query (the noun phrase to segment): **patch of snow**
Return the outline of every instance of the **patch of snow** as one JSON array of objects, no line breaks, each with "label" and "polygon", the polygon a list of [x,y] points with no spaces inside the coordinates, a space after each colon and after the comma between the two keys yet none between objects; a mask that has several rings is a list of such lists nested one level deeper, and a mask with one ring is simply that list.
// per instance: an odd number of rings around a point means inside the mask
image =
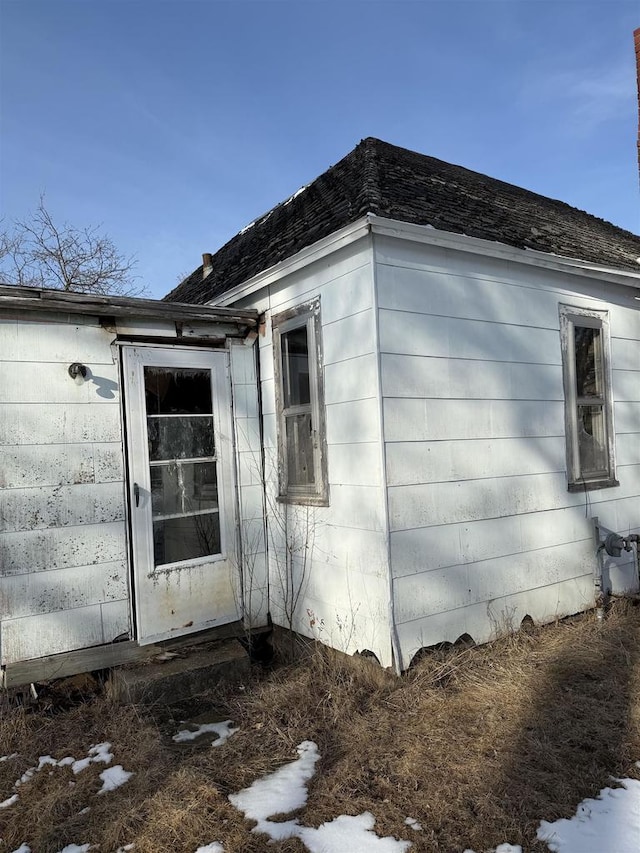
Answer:
[{"label": "patch of snow", "polygon": [[103,787],[96,793],[101,794],[114,790],[123,785],[134,775],[133,772],[125,771],[121,765],[116,765],[102,772],[99,777],[103,782]]},{"label": "patch of snow", "polygon": [[554,822],[541,821],[537,834],[539,840],[546,842],[551,853],[637,853],[640,848],[640,780],[628,778],[616,780],[624,787],[613,789],[608,787],[603,789],[596,798],[586,799],[579,804],[575,816],[570,819],[560,819]]},{"label": "patch of snow", "polygon": [[71,843],[58,852],[61,853],[87,853],[92,845],[89,844],[78,845]]},{"label": "patch of snow", "polygon": [[89,812],[90,811],[90,807],[87,806],[78,812],[78,815],[83,815]]},{"label": "patch of snow", "polygon": [[372,813],[366,812],[357,816],[341,815],[329,822],[322,824],[319,828],[299,827],[296,835],[312,853],[342,853],[347,850],[351,853],[403,853],[411,848],[411,842],[390,837],[379,837],[372,831],[376,821]]},{"label": "patch of snow", "polygon": [[224,853],[224,849],[222,845],[216,842],[203,846],[199,847],[194,853]]},{"label": "patch of snow", "polygon": [[100,762],[108,764],[113,760],[113,754],[109,751],[112,745],[108,742],[104,742],[90,747],[86,758],[73,762],[72,767],[73,774],[77,774],[84,770],[92,763],[98,763]]},{"label": "patch of snow", "polygon": [[34,771],[39,772],[46,766],[57,766],[57,760],[48,754],[44,756],[40,756],[38,764]]},{"label": "patch of snow", "polygon": [[73,765],[75,762],[75,758],[71,756],[68,756],[60,760],[56,763],[60,767]]},{"label": "patch of snow", "polygon": [[306,190],[307,186],[306,184],[300,188],[292,195],[286,200],[282,203],[282,207],[286,206],[289,204],[297,197]]},{"label": "patch of snow", "polygon": [[18,757],[18,753],[17,752],[9,755],[0,756],[0,763],[17,758]]},{"label": "patch of snow", "polygon": [[414,818],[410,817],[406,817],[404,823],[409,826],[416,831],[422,831],[422,825]]},{"label": "patch of snow", "polygon": [[134,843],[130,843],[120,847],[117,849],[116,853],[127,853],[132,850],[133,850],[135,846]]},{"label": "patch of snow", "polygon": [[341,815],[317,828],[301,826],[298,819],[282,822],[273,822],[268,819],[271,815],[289,812],[300,808],[306,804],[308,795],[306,784],[315,773],[315,766],[320,757],[316,743],[305,741],[296,748],[300,758],[257,780],[249,787],[229,796],[229,801],[249,818],[257,822],[252,831],[266,833],[273,842],[294,837],[299,838],[311,853],[359,853],[403,853],[412,846],[411,842],[388,837],[380,838],[372,831],[376,820],[371,813],[366,812],[358,816]]},{"label": "patch of snow", "polygon": [[195,730],[180,730],[173,736],[172,740],[177,743],[191,741],[206,733],[214,733],[218,735],[218,739],[212,743],[212,746],[220,746],[233,734],[239,730],[236,728],[232,728],[232,721],[228,720],[223,722],[200,724]]},{"label": "patch of snow", "polygon": [[17,801],[19,797],[17,793],[11,796],[7,799],[0,803],[0,809],[7,808],[11,806]]},{"label": "patch of snow", "polygon": [[31,849],[26,843],[22,843],[20,847],[13,851],[13,853],[31,853]]},{"label": "patch of snow", "polygon": [[[253,782],[251,786],[235,794],[229,795],[229,801],[248,818],[256,821],[257,825],[253,831],[264,832],[280,839],[291,836],[281,834],[281,830],[275,829],[276,835],[271,835],[272,828],[282,827],[283,832],[285,825],[270,822],[266,818],[277,813],[286,813],[306,805],[308,795],[306,783],[315,774],[315,766],[320,757],[316,743],[304,741],[297,747],[298,759]],[[286,826],[291,830],[295,822],[289,822]]]}]

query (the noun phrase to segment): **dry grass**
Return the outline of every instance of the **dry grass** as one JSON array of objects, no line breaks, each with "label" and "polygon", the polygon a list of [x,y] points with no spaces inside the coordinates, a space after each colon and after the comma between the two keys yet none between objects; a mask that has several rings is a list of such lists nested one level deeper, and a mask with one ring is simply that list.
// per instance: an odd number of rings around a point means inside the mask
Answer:
[{"label": "dry grass", "polygon": [[[54,853],[70,842],[90,842],[111,853],[120,845],[135,842],[135,853],[193,853],[198,846],[216,840],[230,853],[304,851],[298,839],[269,845],[265,836],[250,833],[242,815],[229,805],[227,796],[295,757],[295,745],[306,739],[317,741],[322,758],[310,787],[304,822],[314,826],[343,813],[374,812],[378,834],[412,839],[415,851],[460,853],[468,847],[480,852],[507,840],[535,853],[548,849],[534,839],[539,820],[572,815],[579,801],[611,783],[611,776],[634,775],[634,761],[640,759],[640,607],[619,601],[603,625],[590,614],[539,630],[518,634],[486,647],[430,654],[406,678],[398,679],[364,660],[348,659],[321,649],[303,664],[292,664],[256,678],[246,689],[209,698],[241,728],[222,748],[176,749],[169,738],[176,725],[157,724],[139,709],[113,707],[103,697],[56,715],[5,710],[0,728],[0,755],[18,751],[20,758],[0,763],[0,801],[11,794],[14,780],[43,754],[84,756],[92,742],[112,742],[115,762],[136,773],[126,786],[98,798],[100,764],[74,777],[68,767],[42,772],[21,789],[18,804],[0,812],[0,836],[8,852],[27,841],[35,853]],[[419,819],[425,831],[415,833],[403,823],[406,815]]]}]

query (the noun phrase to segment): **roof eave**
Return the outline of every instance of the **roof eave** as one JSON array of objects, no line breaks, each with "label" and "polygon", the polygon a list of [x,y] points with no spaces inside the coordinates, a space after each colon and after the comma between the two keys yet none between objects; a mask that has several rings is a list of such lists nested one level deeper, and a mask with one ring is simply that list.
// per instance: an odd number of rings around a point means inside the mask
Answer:
[{"label": "roof eave", "polygon": [[369,214],[368,219],[373,233],[428,244],[475,254],[499,258],[517,263],[549,269],[640,289],[640,265],[638,273],[591,263],[581,259],[562,256],[527,248],[523,249],[503,243],[435,229],[430,226],[418,225]]},{"label": "roof eave", "polygon": [[250,309],[232,309],[140,298],[78,293],[58,290],[7,285],[0,284],[0,307],[24,310],[55,311],[69,313],[111,317],[142,317],[151,319],[192,320],[215,323],[235,324],[252,328],[257,326],[257,311]]},{"label": "roof eave", "polygon": [[285,276],[294,272],[361,239],[370,233],[370,213],[310,245],[284,260],[246,280],[240,284],[214,298],[206,304],[212,306],[227,306],[239,300],[252,294]]},{"label": "roof eave", "polygon": [[352,243],[370,233],[398,238],[532,266],[585,277],[640,290],[640,273],[594,264],[581,259],[556,255],[527,248],[523,249],[503,243],[440,230],[428,225],[417,225],[368,213],[363,217],[293,255],[287,259],[250,278],[207,303],[212,306],[227,306],[250,295],[289,274]]}]

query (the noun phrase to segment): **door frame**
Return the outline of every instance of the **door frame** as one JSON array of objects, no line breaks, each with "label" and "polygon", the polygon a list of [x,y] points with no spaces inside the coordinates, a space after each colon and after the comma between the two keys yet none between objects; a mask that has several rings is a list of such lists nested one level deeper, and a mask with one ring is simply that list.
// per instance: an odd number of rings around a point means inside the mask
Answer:
[{"label": "door frame", "polygon": [[[180,346],[169,343],[148,343],[122,342],[120,347],[123,383],[124,425],[123,441],[126,451],[126,490],[132,599],[132,623],[138,645],[145,645],[234,622],[241,618],[242,605],[241,592],[243,579],[232,577],[238,572],[237,511],[237,485],[229,357],[228,349]],[[216,437],[216,445],[221,554],[196,558],[162,566],[156,571],[153,561],[153,527],[151,510],[149,453],[146,438],[146,406],[144,382],[139,381],[143,374],[146,355],[149,366],[184,367],[202,367],[211,371],[214,433]],[[228,571],[234,589],[235,609],[198,623],[154,632],[145,631],[142,597],[149,594],[149,586],[164,578],[168,584],[172,575],[177,577],[185,570],[206,565],[218,565],[219,571]],[[136,507],[135,483],[142,485],[142,498]]]}]

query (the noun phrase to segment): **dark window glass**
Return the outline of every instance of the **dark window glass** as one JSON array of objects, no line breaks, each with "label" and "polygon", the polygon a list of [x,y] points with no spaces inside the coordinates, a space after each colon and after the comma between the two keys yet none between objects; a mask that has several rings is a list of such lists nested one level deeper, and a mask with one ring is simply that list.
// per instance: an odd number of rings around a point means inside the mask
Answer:
[{"label": "dark window glass", "polygon": [[213,418],[206,416],[175,416],[171,417],[161,416],[147,417],[149,452],[149,461],[189,458],[211,457],[215,455],[215,450],[213,424]]},{"label": "dark window glass", "polygon": [[212,414],[211,374],[209,370],[154,367],[144,367],[144,374],[147,414]]},{"label": "dark window glass", "polygon": [[221,552],[219,513],[211,513],[158,520],[153,521],[154,549],[154,561],[156,566],[217,554]]},{"label": "dark window glass", "polygon": [[306,325],[282,334],[281,340],[284,407],[288,408],[292,406],[307,405],[311,403],[309,372],[309,361],[307,329]]},{"label": "dark window glass", "polygon": [[204,463],[169,463],[151,467],[151,483],[152,509],[154,517],[175,514],[185,514],[218,508],[216,462]]},{"label": "dark window glass", "polygon": [[602,352],[601,329],[595,328],[574,326],[575,357],[576,367],[576,391],[578,397],[600,397],[603,393],[602,370]]}]

